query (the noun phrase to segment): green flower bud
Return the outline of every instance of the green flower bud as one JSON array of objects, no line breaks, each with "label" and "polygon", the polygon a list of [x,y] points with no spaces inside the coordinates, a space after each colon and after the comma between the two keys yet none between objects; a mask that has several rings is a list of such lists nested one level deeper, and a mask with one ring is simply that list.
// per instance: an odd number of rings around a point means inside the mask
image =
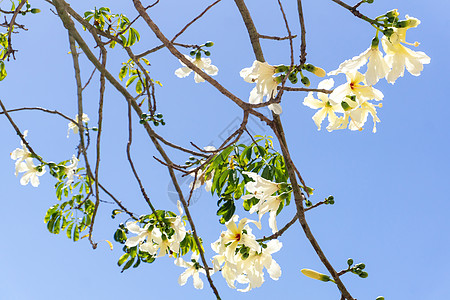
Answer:
[{"label": "green flower bud", "polygon": [[388,38],[392,37],[391,36],[394,32],[395,31],[391,28],[389,28],[385,30],[384,29],[383,34]]},{"label": "green flower bud", "polygon": [[355,266],[355,267],[362,270],[365,269],[365,264],[361,263],[360,263],[356,265]]},{"label": "green flower bud", "polygon": [[201,53],[199,50],[196,54],[196,58],[197,60],[201,59]]},{"label": "green flower bud", "polygon": [[393,9],[395,10],[392,10],[386,13],[385,16],[387,16],[389,18],[395,18],[399,16],[398,10],[397,9]]},{"label": "green flower bud", "polygon": [[204,52],[206,56],[210,56],[211,53],[208,51],[206,51]]},{"label": "green flower bud", "polygon": [[368,277],[368,273],[366,272],[361,272],[359,275],[359,277],[363,278],[367,278]]},{"label": "green flower bud", "polygon": [[291,185],[285,182],[282,183],[280,183],[279,186],[280,189],[285,189]]},{"label": "green flower bud", "polygon": [[321,68],[315,66],[311,64],[306,64],[303,68],[308,71],[314,74],[319,77],[324,77],[326,74],[326,72]]},{"label": "green flower bud", "polygon": [[378,300],[384,300],[386,299],[382,296],[379,296],[375,299]]},{"label": "green flower bud", "polygon": [[279,65],[281,66],[277,66],[275,69],[275,73],[280,73],[287,72],[289,69],[289,67],[284,65]]},{"label": "green flower bud", "polygon": [[146,120],[142,119],[138,122],[141,124],[145,124],[146,122]]},{"label": "green flower bud", "polygon": [[331,281],[333,281],[330,277],[326,275],[310,269],[302,269],[301,272],[306,276],[310,278],[326,282]]},{"label": "green flower bud", "polygon": [[36,14],[41,12],[41,10],[36,8],[32,8],[34,9],[31,9],[31,13]]},{"label": "green flower bud", "polygon": [[351,110],[351,108],[349,104],[347,102],[343,101],[342,103],[341,101],[341,105],[345,112],[346,111]]},{"label": "green flower bud", "polygon": [[211,47],[215,44],[211,41],[207,41],[209,42],[205,43],[205,46],[207,47]]},{"label": "green flower bud", "polygon": [[347,263],[349,266],[353,265],[353,259],[349,258],[347,261]]},{"label": "green flower bud", "polygon": [[274,78],[274,79],[278,84],[282,82],[285,77],[285,75],[281,75]]},{"label": "green flower bud", "polygon": [[307,77],[303,77],[302,76],[301,81],[306,87],[309,87],[310,86],[310,82],[308,78]]},{"label": "green flower bud", "polygon": [[375,0],[365,0],[366,3],[372,4],[374,1]]},{"label": "green flower bud", "polygon": [[159,113],[157,115],[156,113],[156,118],[160,118],[159,119],[163,118],[163,115]]},{"label": "green flower bud", "polygon": [[190,53],[191,56],[194,56],[196,53],[195,49],[194,51],[193,49]]}]

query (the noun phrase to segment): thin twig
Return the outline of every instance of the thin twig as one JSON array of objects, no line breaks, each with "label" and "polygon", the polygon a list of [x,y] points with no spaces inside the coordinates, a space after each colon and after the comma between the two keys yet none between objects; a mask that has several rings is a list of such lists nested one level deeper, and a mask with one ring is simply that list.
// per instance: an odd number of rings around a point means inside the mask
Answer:
[{"label": "thin twig", "polygon": [[284,37],[270,36],[259,34],[258,33],[259,38],[264,39],[279,40],[277,41],[286,40],[293,39],[297,37],[297,35],[288,36]]},{"label": "thin twig", "polygon": [[182,28],[171,40],[172,44],[181,34],[183,34],[186,29],[199,19],[210,9],[222,0],[218,0],[216,1],[210,5],[204,10],[196,17]]},{"label": "thin twig", "polygon": [[263,237],[263,238],[256,240],[259,242],[263,242],[269,240],[276,239],[280,236],[297,221],[298,217],[296,213],[293,218],[281,229],[275,233],[267,237]]},{"label": "thin twig", "polygon": [[297,7],[299,16],[299,20],[301,29],[301,45],[300,49],[301,53],[300,58],[300,66],[304,65],[306,61],[306,54],[307,56],[306,49],[306,34],[305,23],[303,13],[302,4],[301,0],[297,0]]}]

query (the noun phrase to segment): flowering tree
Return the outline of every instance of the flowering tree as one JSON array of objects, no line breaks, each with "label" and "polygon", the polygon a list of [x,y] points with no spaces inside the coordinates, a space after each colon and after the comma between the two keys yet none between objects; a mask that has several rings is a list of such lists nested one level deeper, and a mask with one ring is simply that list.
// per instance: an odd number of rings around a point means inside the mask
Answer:
[{"label": "flowering tree", "polygon": [[[67,31],[75,76],[77,111],[74,119],[58,111],[37,107],[9,108],[0,100],[2,112],[20,138],[21,147],[11,151],[16,176],[21,175],[20,184],[38,187],[40,176],[54,177],[57,203],[48,209],[45,218],[48,230],[56,235],[63,232],[75,242],[86,237],[94,249],[98,246],[94,239],[95,222],[102,197],[108,196],[115,204],[111,217],[123,220],[112,232],[115,242],[123,245],[123,254],[117,261],[123,271],[149,263],[166,256],[171,257],[176,265],[185,269],[178,278],[178,283],[183,286],[192,275],[195,289],[204,288],[202,278],[206,278],[215,298],[221,299],[213,280],[223,277],[230,288],[245,292],[261,286],[267,276],[274,280],[281,278],[281,266],[272,258],[282,251],[281,236],[298,222],[318,257],[328,272],[327,276],[304,266],[302,273],[311,278],[335,284],[341,299],[354,299],[340,277],[350,272],[364,279],[368,276],[363,263],[354,264],[352,259],[347,260],[347,267],[339,271],[331,265],[309,227],[305,213],[322,205],[334,205],[333,195],[313,204],[313,189],[307,185],[293,159],[280,117],[283,113],[283,96],[286,91],[305,93],[303,104],[318,111],[311,117],[319,130],[327,117],[327,131],[342,130],[362,131],[371,114],[374,134],[380,120],[376,109],[382,107],[383,93],[374,87],[381,79],[394,84],[406,71],[417,77],[430,59],[424,52],[410,50],[420,44],[406,42],[406,30],[419,26],[420,20],[406,15],[405,20],[396,9],[376,17],[365,16],[357,9],[362,5],[372,4],[373,0],[363,0],[352,6],[338,0],[331,0],[374,29],[374,37],[368,37],[369,47],[359,55],[345,61],[335,70],[328,72],[307,59],[306,30],[301,0],[296,1],[300,31],[296,34],[291,31],[292,20],[288,19],[281,0],[277,1],[287,35],[283,37],[263,35],[259,33],[243,0],[234,1],[249,37],[255,60],[239,71],[240,78],[251,84],[248,99],[238,97],[214,77],[219,74],[221,64],[230,62],[211,61],[215,46],[212,41],[190,44],[178,43],[177,39],[193,24],[198,22],[222,0],[217,0],[205,8],[170,39],[155,22],[152,13],[160,1],[144,5],[140,0],[133,0],[134,20],[104,7],[78,13],[64,0],[47,1]],[[159,70],[151,69],[152,54],[165,51],[166,59],[178,59],[181,67],[171,71],[177,77],[189,80],[193,74],[195,84],[210,85],[220,93],[224,101],[232,101],[243,114],[242,121],[236,130],[226,137],[220,145],[200,147],[195,144],[195,136],[188,138],[193,147],[182,147],[160,135],[156,129],[166,125],[163,114],[158,111],[158,93],[164,93],[163,84],[157,80]],[[126,154],[131,172],[149,209],[137,212],[130,210],[126,202],[117,199],[99,176],[104,118],[103,113],[106,87],[113,89],[127,105],[128,135]],[[13,113],[25,110],[37,110],[64,118],[68,121],[68,137],[74,134],[80,139],[76,154],[67,160],[56,163],[40,153],[27,140],[32,133],[22,129],[13,119]],[[163,202],[153,200],[147,193],[148,188],[143,182],[131,154],[133,127],[137,123],[154,146],[153,159],[166,167],[177,196],[178,212],[166,211]],[[217,220],[224,228],[215,241],[205,241],[198,233],[190,206],[194,191],[204,187],[217,201]],[[6,32],[1,35],[0,81],[7,77],[7,66],[15,56],[13,40],[15,30],[25,29],[17,17],[41,12],[27,1],[17,1],[0,12],[9,17],[4,25]],[[288,40],[290,52],[285,64],[272,65],[265,61],[260,42],[263,38],[275,43]],[[100,72],[97,116],[85,114],[85,88],[90,84],[95,72]],[[257,118],[274,136],[252,135],[248,129],[249,117]],[[141,33],[152,32],[160,42],[138,53],[135,47],[144,43]],[[85,83],[81,78],[80,56],[86,57],[95,70]],[[106,64],[110,52],[123,54],[123,62],[120,68]],[[286,210],[295,211],[292,220],[286,224],[277,224],[277,215]],[[185,196],[180,185],[180,175],[192,177],[189,194]],[[170,154],[174,149],[190,157],[183,163],[172,158]],[[309,78],[326,77],[313,88]],[[270,228],[272,234],[266,237],[259,232],[264,227]],[[212,257],[207,256],[205,247],[210,247],[216,254]],[[341,80],[346,75],[346,81],[335,87],[334,78]],[[300,40],[299,50],[294,47],[294,40]],[[250,143],[242,142],[245,135],[250,137]],[[93,127],[91,118],[97,121]]]}]

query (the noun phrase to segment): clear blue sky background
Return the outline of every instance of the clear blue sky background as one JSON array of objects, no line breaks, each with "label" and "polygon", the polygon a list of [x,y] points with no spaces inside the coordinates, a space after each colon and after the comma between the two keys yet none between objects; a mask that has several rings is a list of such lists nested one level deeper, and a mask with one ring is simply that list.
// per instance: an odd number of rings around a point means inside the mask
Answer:
[{"label": "clear blue sky background", "polygon": [[[392,86],[383,81],[376,85],[384,94],[383,108],[377,113],[381,120],[376,135],[371,132],[371,119],[363,132],[317,130],[311,118],[315,112],[302,104],[305,93],[291,93],[284,96],[282,118],[293,157],[308,185],[317,189],[312,199],[316,203],[332,193],[337,204],[318,208],[308,213],[308,221],[320,244],[336,269],[345,268],[347,257],[366,264],[369,277],[363,280],[351,274],[342,277],[353,296],[364,300],[383,295],[388,299],[450,299],[448,250],[449,246],[449,143],[447,99],[450,39],[447,1],[398,1],[376,0],[373,5],[361,5],[361,11],[372,18],[395,8],[423,21],[418,28],[408,30],[407,40],[422,42],[418,50],[426,52],[432,59],[419,78],[407,73]],[[112,252],[103,240],[113,240],[113,233],[123,218],[110,219],[111,204],[102,204],[97,218],[94,239],[100,243],[98,249],[92,250],[86,238],[74,244],[64,235],[51,235],[43,222],[46,210],[56,202],[51,175],[42,176],[40,188],[22,187],[14,174],[14,163],[8,154],[19,146],[19,140],[5,118],[1,116],[0,177],[1,196],[0,299],[121,299],[134,297],[154,299],[161,297],[196,299],[214,299],[207,283],[202,291],[194,290],[191,280],[182,288],[176,282],[183,270],[167,257],[122,273],[116,263],[122,252],[118,243]],[[40,106],[61,111],[73,117],[77,112],[73,70],[66,31],[45,2],[32,2],[43,11],[39,14],[17,19],[30,30],[13,38],[17,61],[7,62],[8,77],[0,84],[0,95],[7,107]],[[157,90],[159,111],[164,114],[167,125],[157,131],[179,145],[189,146],[190,141],[202,146],[222,141],[219,133],[230,128],[242,116],[240,110],[207,84],[194,84],[192,76],[180,80],[173,73],[181,64],[164,49],[149,56],[151,76],[165,85]],[[329,71],[368,48],[374,32],[373,28],[330,1],[304,1],[307,41],[308,61]],[[240,70],[251,65],[254,59],[243,23],[233,1],[222,1],[177,41],[200,44],[210,40],[214,41],[211,58],[219,70],[218,80],[242,99],[247,99],[252,86],[239,77]],[[284,248],[273,256],[284,272],[278,282],[272,281],[266,273],[264,286],[245,294],[229,289],[219,273],[213,277],[224,299],[266,299],[283,296],[298,299],[339,299],[338,292],[333,284],[315,281],[301,275],[300,269],[309,268],[326,272],[297,224],[280,238]],[[101,181],[128,207],[139,214],[148,213],[125,158],[126,139],[126,102],[108,85],[105,102],[105,128],[102,147]],[[67,140],[67,122],[58,117],[37,112],[20,112],[13,115],[21,130],[29,129],[28,138],[34,149],[48,161],[68,160],[76,150],[77,140],[73,135]],[[159,209],[177,210],[170,196],[168,171],[152,158],[156,151],[135,119],[133,156],[149,194]],[[164,0],[150,11],[165,35],[171,37],[212,1],[184,1]],[[217,239],[221,230],[215,215],[217,199],[202,191],[191,210],[209,257],[215,255],[208,245]],[[283,36],[287,34],[275,0],[247,1],[260,34]],[[289,64],[289,42],[262,41],[266,59],[270,64]],[[92,121],[96,122],[98,79],[97,73],[85,96],[85,108]],[[131,19],[136,16],[129,1],[95,1],[97,7],[108,5],[115,12],[125,12]],[[139,22],[141,41],[135,48],[136,53],[158,44],[152,33]],[[123,51],[118,47],[109,53],[109,68],[118,74],[122,62],[126,60]],[[299,33],[295,1],[283,1],[293,32]],[[292,204],[276,218],[281,226],[293,217],[295,209]],[[73,7],[82,12],[93,9],[93,1],[73,1]],[[88,78],[93,68],[82,55],[83,80]],[[261,128],[258,122],[250,121],[250,129],[257,134],[272,134]],[[184,154],[172,152],[180,163],[187,159]],[[299,39],[295,39],[296,59],[298,59]],[[341,83],[345,80],[341,74],[335,81]],[[263,222],[267,230],[267,216]]]}]

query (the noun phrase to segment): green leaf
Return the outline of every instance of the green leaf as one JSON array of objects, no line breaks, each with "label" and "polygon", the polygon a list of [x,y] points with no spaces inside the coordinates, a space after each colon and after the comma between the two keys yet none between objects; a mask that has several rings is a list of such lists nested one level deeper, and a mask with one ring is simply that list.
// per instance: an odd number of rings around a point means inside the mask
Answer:
[{"label": "green leaf", "polygon": [[74,242],[78,241],[79,239],[80,230],[80,226],[78,225],[76,225],[74,230],[73,235],[72,237]]},{"label": "green leaf", "polygon": [[67,227],[66,234],[69,239],[72,239],[72,232],[74,224],[73,222],[71,223],[69,223],[71,224]]},{"label": "green leaf", "polygon": [[127,269],[131,267],[135,259],[136,258],[133,258],[129,260],[124,266],[121,272],[123,272]]},{"label": "green leaf", "polygon": [[119,259],[117,264],[119,265],[117,266],[120,266],[128,259],[130,255],[129,253],[126,253],[122,255]]},{"label": "green leaf", "polygon": [[133,76],[128,79],[126,83],[126,87],[128,87],[132,82],[133,84],[133,81],[137,78],[139,77],[136,75],[135,75]]},{"label": "green leaf", "polygon": [[128,71],[128,65],[124,65],[120,70],[119,75],[119,79],[122,81],[124,77],[125,77]]},{"label": "green leaf", "polygon": [[136,85],[136,92],[137,94],[141,94],[143,91],[142,85],[142,81],[140,80],[139,80]]}]

